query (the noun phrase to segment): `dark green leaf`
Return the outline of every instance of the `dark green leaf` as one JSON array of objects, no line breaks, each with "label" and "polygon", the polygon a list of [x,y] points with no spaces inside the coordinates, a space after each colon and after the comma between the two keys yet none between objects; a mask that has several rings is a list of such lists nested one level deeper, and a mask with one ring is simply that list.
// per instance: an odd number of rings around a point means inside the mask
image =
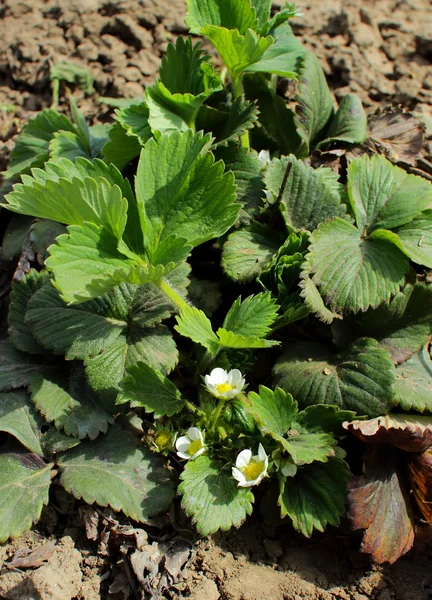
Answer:
[{"label": "dark green leaf", "polygon": [[427,209],[407,224],[395,230],[406,254],[413,262],[427,267],[432,269],[432,209]]},{"label": "dark green leaf", "polygon": [[22,445],[35,454],[42,455],[41,440],[41,421],[40,417],[35,410],[27,393],[23,391],[0,393],[0,431],[8,432],[19,440]]},{"label": "dark green leaf", "polygon": [[432,362],[427,346],[405,363],[397,367],[395,372],[396,380],[395,386],[397,401],[398,405],[404,410],[409,410],[413,409],[419,412],[427,411],[432,413]]},{"label": "dark green leaf", "polygon": [[346,94],[343,98],[336,113],[331,122],[328,130],[326,139],[318,144],[319,149],[324,147],[335,141],[353,144],[359,144],[365,141],[368,135],[367,121],[367,117],[359,97],[354,94]]},{"label": "dark green leaf", "polygon": [[7,338],[0,341],[0,391],[4,392],[28,385],[35,374],[48,375],[56,370],[55,366],[49,366],[40,359],[26,353],[21,352],[15,349]]}]

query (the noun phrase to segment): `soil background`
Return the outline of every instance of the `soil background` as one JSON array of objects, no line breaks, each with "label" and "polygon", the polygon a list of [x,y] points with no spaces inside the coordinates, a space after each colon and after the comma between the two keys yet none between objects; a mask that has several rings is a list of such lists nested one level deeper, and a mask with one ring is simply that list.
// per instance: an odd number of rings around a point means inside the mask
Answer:
[{"label": "soil background", "polygon": [[[145,530],[136,528],[104,509],[86,509],[62,491],[54,488],[52,505],[44,510],[43,518],[35,530],[0,548],[0,598],[15,600],[80,600],[146,598],[190,598],[194,600],[432,600],[432,528],[421,527],[414,549],[394,566],[379,567],[358,551],[362,536],[349,532],[347,525],[306,540],[264,511],[264,519],[258,507],[252,520],[237,531],[219,534],[200,541],[178,510],[149,524]],[[4,169],[16,135],[26,121],[51,103],[50,65],[66,60],[88,68],[94,77],[95,92],[90,96],[71,86],[74,95],[89,122],[111,119],[113,111],[98,100],[102,97],[136,97],[143,94],[145,86],[153,82],[168,42],[187,32],[183,21],[186,10],[184,0],[0,0],[0,170]],[[369,115],[379,108],[399,105],[425,118],[430,142],[432,115],[432,5],[426,0],[311,0],[302,4],[304,16],[293,21],[294,30],[319,57],[336,99],[350,91],[359,94]],[[60,110],[68,111],[62,86]]]}]

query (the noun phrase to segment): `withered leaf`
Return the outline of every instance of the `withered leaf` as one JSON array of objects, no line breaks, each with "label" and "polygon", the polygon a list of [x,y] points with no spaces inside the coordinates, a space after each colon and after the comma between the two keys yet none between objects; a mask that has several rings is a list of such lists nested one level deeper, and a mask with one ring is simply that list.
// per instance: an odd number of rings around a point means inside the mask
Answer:
[{"label": "withered leaf", "polygon": [[344,423],[343,427],[348,430],[364,442],[378,444],[388,444],[409,452],[423,452],[432,447],[432,417],[426,416],[389,414],[364,421],[358,420]]},{"label": "withered leaf", "polygon": [[403,478],[403,474],[397,469],[400,464],[399,451],[386,445],[377,445],[371,449],[365,463],[365,476],[353,478],[349,485],[347,500],[348,506],[348,513],[353,529],[365,529],[361,547],[361,551],[371,554],[374,560],[380,564],[386,562],[393,563],[404,554],[410,550],[414,541],[414,521],[410,501],[408,487]]},{"label": "withered leaf", "polygon": [[432,526],[432,454],[431,451],[409,456],[408,461],[408,470],[412,489],[419,508],[425,520]]},{"label": "withered leaf", "polygon": [[16,568],[20,569],[29,568],[37,568],[44,564],[51,556],[55,550],[55,541],[49,541],[26,555],[15,556],[10,562],[5,565],[9,568]]},{"label": "withered leaf", "polygon": [[385,155],[390,161],[407,163],[414,166],[424,143],[424,126],[422,122],[413,115],[400,109],[385,109],[384,111],[371,117],[368,122],[369,132],[369,138],[366,142],[366,145],[376,152]]}]

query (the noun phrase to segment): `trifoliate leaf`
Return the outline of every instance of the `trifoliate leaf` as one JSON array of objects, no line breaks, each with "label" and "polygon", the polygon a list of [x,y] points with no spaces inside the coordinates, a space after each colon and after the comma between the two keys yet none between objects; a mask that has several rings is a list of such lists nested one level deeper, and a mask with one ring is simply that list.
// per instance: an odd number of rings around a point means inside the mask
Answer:
[{"label": "trifoliate leaf", "polygon": [[387,562],[393,563],[401,556],[410,550],[414,541],[414,519],[410,505],[409,490],[400,467],[400,457],[396,450],[386,445],[381,444],[373,448],[366,461],[364,477],[356,477],[350,482],[347,500],[349,518],[354,529],[365,529],[361,547],[361,551],[371,554],[374,560],[380,564]]},{"label": "trifoliate leaf", "polygon": [[267,49],[259,60],[246,69],[247,72],[262,72],[275,74],[287,78],[297,78],[299,72],[300,60],[306,55],[306,49],[298,38],[294,35],[290,26],[286,23],[279,26],[275,31],[271,33],[274,39],[274,43]]},{"label": "trifoliate leaf", "polygon": [[309,149],[317,142],[324,137],[328,124],[334,113],[334,106],[333,99],[318,59],[312,52],[306,52],[301,64],[298,91],[296,98],[298,105],[298,110],[295,120],[298,133],[303,141],[303,147],[297,155],[300,157],[305,157],[309,155]]},{"label": "trifoliate leaf", "polygon": [[122,169],[132,160],[140,154],[142,146],[137,136],[129,135],[128,133],[121,124],[117,122],[114,124],[109,133],[109,140],[102,148],[103,157],[107,164],[114,164],[117,168]]},{"label": "trifoliate leaf", "polygon": [[[277,198],[283,188],[280,206],[286,225],[295,229],[304,229],[313,230],[322,222],[329,217],[342,216],[346,213],[346,208],[343,202],[343,187],[338,181],[338,175],[331,170],[323,167],[314,169],[292,156],[272,160],[266,173],[264,179],[267,188]],[[288,177],[285,176],[288,168]]]},{"label": "trifoliate leaf", "polygon": [[252,280],[265,270],[270,264],[275,255],[284,241],[283,237],[272,229],[257,222],[252,222],[250,226],[235,231],[229,235],[227,240],[224,245],[222,256],[222,265],[224,270],[233,280],[243,282]]},{"label": "trifoliate leaf", "polygon": [[197,34],[201,34],[204,27],[209,24],[227,28],[228,29],[237,29],[241,33],[245,33],[248,28],[255,29],[258,23],[256,11],[252,8],[250,0],[187,0],[187,4],[188,12],[185,21],[191,32]]},{"label": "trifoliate leaf", "polygon": [[105,410],[113,407],[105,406],[104,398],[98,396],[88,385],[81,368],[71,370],[70,377],[52,376],[48,379],[36,375],[32,380],[30,386],[31,395],[35,406],[44,416],[48,422],[54,422],[57,429],[63,429],[67,435],[81,439],[87,437],[94,440],[101,432],[106,433],[109,424],[113,423],[112,410]]},{"label": "trifoliate leaf", "polygon": [[312,281],[317,287],[326,304],[335,312],[355,312],[364,311],[368,308],[377,306],[398,292],[408,270],[408,261],[399,249],[388,238],[364,239],[359,229],[343,219],[337,217],[322,224],[313,232],[309,249],[304,266],[304,272],[312,272]]},{"label": "trifoliate leaf", "polygon": [[432,210],[430,209],[425,211],[405,225],[395,230],[405,253],[413,262],[427,267],[432,269]]},{"label": "trifoliate leaf", "polygon": [[187,515],[191,517],[201,535],[205,536],[220,530],[229,530],[232,526],[239,527],[252,511],[252,505],[254,497],[250,489],[238,487],[236,482],[231,473],[231,465],[224,466],[215,460],[204,454],[193,460],[187,462],[181,476],[182,482],[179,487],[179,493],[183,495],[182,505]]},{"label": "trifoliate leaf", "polygon": [[223,323],[223,328],[229,331],[246,336],[253,336],[262,338],[269,334],[271,330],[271,326],[276,318],[279,307],[269,293],[263,293],[248,297],[242,301],[240,296],[233,304],[227,314]]},{"label": "trifoliate leaf", "polygon": [[354,94],[346,94],[343,98],[336,113],[331,122],[328,130],[326,139],[319,143],[317,147],[320,148],[327,146],[333,142],[342,142],[352,144],[359,144],[365,141],[368,135],[367,121],[367,117],[359,97]]},{"label": "trifoliate leaf", "polygon": [[296,399],[302,407],[317,404],[328,404],[355,411],[360,415],[376,416],[387,412],[394,403],[394,392],[393,387],[395,379],[393,366],[388,352],[378,346],[377,341],[367,338],[357,340],[339,359],[327,346],[317,343],[298,343],[287,351],[277,362],[274,368],[275,383]]},{"label": "trifoliate leaf", "polygon": [[192,307],[182,310],[180,315],[176,317],[177,321],[175,328],[180,334],[191,339],[196,343],[198,343],[205,347],[211,354],[215,355],[219,349],[219,339],[213,331],[211,323],[203,311]]},{"label": "trifoliate leaf", "polygon": [[256,421],[263,431],[273,436],[278,440],[284,437],[290,429],[293,420],[298,411],[298,407],[297,403],[290,394],[286,394],[281,388],[277,388],[273,391],[265,386],[260,386],[258,394],[254,392],[249,393],[248,400],[245,404],[247,411],[251,413]]},{"label": "trifoliate leaf", "polygon": [[6,393],[0,393],[0,431],[9,433],[19,440],[20,443],[30,451],[42,456],[41,439],[41,428],[42,422],[31,401],[26,392],[21,391]]},{"label": "trifoliate leaf", "polygon": [[219,328],[217,331],[217,335],[219,338],[220,345],[226,348],[267,348],[281,344],[279,341],[263,339],[256,336],[247,336],[227,330],[223,328]]},{"label": "trifoliate leaf", "polygon": [[406,362],[396,368],[395,376],[396,378],[395,388],[397,401],[398,405],[404,410],[409,410],[413,409],[419,412],[427,411],[432,412],[432,361],[429,353],[426,347]]},{"label": "trifoliate leaf", "polygon": [[138,438],[115,425],[103,436],[94,441],[82,443],[77,447],[60,455],[58,463],[62,471],[60,482],[68,492],[90,504],[94,502],[102,506],[109,506],[116,511],[121,511],[127,516],[139,522],[145,522],[149,517],[166,510],[175,492],[174,486],[167,469],[164,468],[163,460],[146,450]]},{"label": "trifoliate leaf", "polygon": [[15,538],[30,529],[33,523],[39,519],[43,505],[48,504],[48,495],[51,478],[51,472],[52,464],[45,464],[43,460],[35,454],[25,453],[11,453],[0,453],[0,486],[2,501],[0,508],[0,543],[4,543],[10,538]]},{"label": "trifoliate leaf", "polygon": [[342,347],[358,337],[372,337],[379,341],[380,345],[390,352],[394,363],[403,363],[426,344],[432,332],[432,287],[421,283],[408,284],[387,304],[383,304],[374,310],[370,309],[366,313],[358,315],[348,321],[333,326],[333,335],[337,344]]},{"label": "trifoliate leaf", "polygon": [[371,158],[366,155],[351,161],[348,170],[348,194],[357,224],[362,233],[371,232],[377,229],[391,229],[408,223],[422,211],[428,208],[432,191],[432,186],[426,179],[413,175],[394,165],[382,156],[376,155]]},{"label": "trifoliate leaf", "polygon": [[[238,142],[243,134],[253,128],[258,118],[258,111],[254,103],[239,97],[232,102],[220,105],[216,108],[205,105],[202,106],[197,116],[196,123],[196,129],[199,130],[203,129],[206,133],[211,132],[214,137],[213,145],[218,147],[225,146],[230,142]],[[232,156],[234,161],[240,160],[249,164],[254,157],[250,152],[241,154],[236,143],[237,155]]]},{"label": "trifoliate leaf", "polygon": [[16,350],[8,338],[0,341],[0,391],[4,392],[28,385],[34,375],[41,374],[47,376],[58,368],[54,365],[48,365],[41,358]]},{"label": "trifoliate leaf", "polygon": [[55,132],[64,131],[68,131],[76,134],[76,130],[72,122],[65,116],[52,109],[45,109],[39,113],[36,117],[28,121],[19,135],[11,154],[11,158],[8,170],[3,174],[6,179],[13,178],[23,173],[29,172],[31,167],[41,167],[49,158],[49,142],[53,137]]},{"label": "trifoliate leaf", "polygon": [[158,141],[149,140],[142,151],[135,182],[137,199],[142,215],[142,224],[149,250],[154,248],[163,240],[172,234],[181,237],[194,246],[225,233],[236,221],[240,207],[235,201],[235,188],[232,174],[223,173],[224,167],[222,162],[214,163],[214,157],[208,150],[211,137],[189,131],[185,133],[176,132],[170,135],[162,135]]},{"label": "trifoliate leaf", "polygon": [[127,376],[122,380],[121,387],[121,391],[117,400],[117,404],[121,404],[129,402],[131,407],[141,407],[145,408],[147,412],[154,412],[155,419],[165,415],[171,416],[180,411],[184,405],[184,401],[181,396],[180,392],[173,383],[159,372],[154,370],[144,363],[138,362],[137,364],[129,367]]},{"label": "trifoliate leaf", "polygon": [[307,537],[311,536],[314,529],[323,532],[327,525],[339,526],[340,518],[344,512],[346,491],[349,475],[349,467],[344,461],[338,458],[330,458],[327,463],[319,463],[307,465],[297,471],[296,476],[281,483],[281,490],[278,502],[281,508],[281,517],[289,516],[293,523],[294,528]]},{"label": "trifoliate leaf", "polygon": [[25,318],[27,311],[29,302],[35,293],[48,282],[48,277],[46,271],[39,272],[31,268],[30,272],[25,275],[21,281],[13,283],[8,319],[10,340],[17,349],[33,354],[41,354],[44,352],[43,348],[35,339],[30,328],[25,322]]}]

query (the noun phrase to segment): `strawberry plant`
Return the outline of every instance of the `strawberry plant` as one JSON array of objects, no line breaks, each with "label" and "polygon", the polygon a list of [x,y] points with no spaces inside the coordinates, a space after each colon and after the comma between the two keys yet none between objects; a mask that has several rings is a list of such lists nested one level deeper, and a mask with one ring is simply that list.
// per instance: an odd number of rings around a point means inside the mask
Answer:
[{"label": "strawberry plant", "polygon": [[[14,280],[9,311],[9,337],[0,343],[0,431],[4,433],[0,457],[0,541],[19,535],[39,519],[53,480],[77,498],[111,508],[141,522],[166,509],[176,495],[202,535],[239,526],[252,511],[256,490],[276,485],[279,511],[305,536],[339,523],[347,497],[353,527],[366,529],[364,547],[379,562],[394,561],[413,544],[414,503],[407,498],[411,489],[421,517],[430,523],[432,422],[430,335],[432,320],[432,291],[427,270],[432,268],[432,195],[430,182],[371,152],[364,109],[356,96],[349,93],[336,108],[317,58],[296,39],[288,23],[296,8],[290,5],[272,16],[268,0],[188,0],[187,24],[192,34],[208,38],[226,67],[218,73],[200,44],[189,37],[168,46],[156,83],[147,89],[144,99],[119,109],[109,132],[89,128],[73,103],[71,120],[50,108],[23,127],[4,177],[11,187],[1,206],[17,214],[8,225],[17,254],[24,239],[39,256],[39,264]],[[351,432],[374,446],[365,459],[365,477],[350,472],[358,457],[347,455]],[[314,164],[313,159],[336,151],[345,156],[336,170]],[[289,105],[277,90],[280,77],[294,80],[296,89]],[[393,446],[408,460],[410,476],[399,474]],[[384,519],[383,529],[372,525]]]}]

